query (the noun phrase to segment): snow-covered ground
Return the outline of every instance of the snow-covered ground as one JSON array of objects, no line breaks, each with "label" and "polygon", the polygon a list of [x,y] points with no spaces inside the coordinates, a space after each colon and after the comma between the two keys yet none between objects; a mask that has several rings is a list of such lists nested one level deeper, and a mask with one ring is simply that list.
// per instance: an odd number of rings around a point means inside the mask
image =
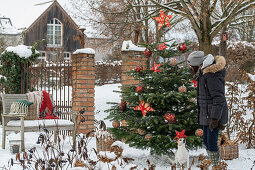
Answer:
[{"label": "snow-covered ground", "polygon": [[[124,145],[123,157],[129,157],[135,159],[132,163],[138,165],[138,169],[149,168],[145,160],[149,159],[151,163],[156,165],[156,170],[163,170],[170,169],[170,163],[166,156],[159,157],[159,156],[151,156],[149,150],[144,150],[132,148],[125,144]],[[115,90],[119,90],[120,84],[112,84],[110,85],[96,86],[95,103],[95,110],[96,114],[95,116],[97,120],[104,120],[107,115],[104,111],[111,106],[105,103],[110,102],[120,102],[120,94],[112,91]],[[255,161],[255,149],[246,149],[244,144],[239,144],[239,158],[234,160],[226,161],[229,170],[251,170],[252,168],[255,170],[254,159]],[[19,138],[19,134],[9,133],[7,137],[7,143],[5,151],[0,147],[0,168],[8,165],[8,161],[12,158],[15,159],[15,155],[10,153],[9,144],[9,139]],[[39,151],[43,149],[41,146],[36,144],[37,138],[38,140],[39,133],[27,132],[25,135],[25,141],[26,149],[32,148],[32,147],[36,146]],[[197,150],[189,150],[190,156],[195,157],[201,154],[206,154],[205,149],[201,148]],[[92,148],[96,148],[96,142],[95,137],[91,137],[88,148],[92,150]],[[70,150],[71,146],[71,138],[67,138],[66,141],[67,141],[64,146],[65,150]],[[105,120],[106,126],[111,127],[112,126],[110,120]],[[2,127],[0,127],[0,139],[2,139]],[[23,168],[15,166],[12,169],[18,170]],[[107,166],[102,165],[102,170],[108,169]],[[199,169],[194,165],[190,168],[195,170]],[[2,145],[2,140],[0,140],[0,145]],[[95,155],[91,154],[92,157],[95,157]],[[78,169],[85,169],[83,168],[75,168]]]}]

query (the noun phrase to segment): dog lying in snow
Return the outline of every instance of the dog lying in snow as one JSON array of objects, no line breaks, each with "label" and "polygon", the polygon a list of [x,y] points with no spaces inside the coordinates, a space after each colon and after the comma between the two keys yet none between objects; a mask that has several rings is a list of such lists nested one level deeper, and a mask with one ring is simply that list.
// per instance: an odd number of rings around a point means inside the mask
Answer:
[{"label": "dog lying in snow", "polygon": [[177,166],[179,162],[180,166],[184,165],[184,163],[187,163],[187,169],[189,166],[189,153],[185,146],[185,139],[183,138],[179,138],[177,139],[178,147],[178,148],[175,154],[175,159],[174,161],[170,159],[171,163],[176,164],[176,166]]}]

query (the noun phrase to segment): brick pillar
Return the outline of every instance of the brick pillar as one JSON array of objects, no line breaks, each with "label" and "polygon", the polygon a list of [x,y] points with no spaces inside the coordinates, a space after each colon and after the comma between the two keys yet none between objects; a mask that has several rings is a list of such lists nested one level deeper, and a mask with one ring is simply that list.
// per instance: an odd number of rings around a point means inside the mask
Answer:
[{"label": "brick pillar", "polygon": [[134,85],[139,84],[139,81],[134,79],[134,78],[126,73],[126,71],[129,71],[137,67],[137,65],[139,65],[143,66],[143,69],[146,69],[147,67],[147,63],[148,59],[143,53],[143,51],[122,51],[122,73],[121,78],[122,86],[129,85]]},{"label": "brick pillar", "polygon": [[[72,110],[78,112],[84,109],[84,113],[82,115],[78,115],[77,123],[78,127],[78,133],[87,133],[93,129],[94,129],[94,120],[95,118],[94,113],[95,107],[94,109],[95,93],[95,56],[93,50],[91,54],[85,53],[77,53],[78,49],[72,56]],[[82,123],[81,120],[86,120]]]}]

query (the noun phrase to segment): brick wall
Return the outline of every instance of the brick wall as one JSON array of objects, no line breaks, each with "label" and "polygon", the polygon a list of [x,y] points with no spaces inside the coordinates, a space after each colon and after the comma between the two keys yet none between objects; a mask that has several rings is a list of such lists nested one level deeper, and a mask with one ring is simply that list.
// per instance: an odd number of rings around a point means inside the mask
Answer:
[{"label": "brick wall", "polygon": [[132,85],[139,84],[139,81],[134,79],[133,77],[129,76],[126,72],[136,68],[138,64],[139,65],[143,66],[143,69],[146,69],[147,67],[147,62],[148,58],[142,53],[144,52],[136,51],[122,51],[122,73],[121,78],[122,86],[128,85]]},{"label": "brick wall", "polygon": [[[94,129],[94,119],[95,119],[94,115],[95,91],[95,55],[93,54],[88,54],[82,53],[84,54],[73,54],[72,57],[72,109],[75,113],[75,111],[80,112],[78,111],[84,110],[83,114],[78,116],[77,125],[78,123],[78,133],[86,133]],[[84,119],[85,121],[83,122],[80,120]]]}]

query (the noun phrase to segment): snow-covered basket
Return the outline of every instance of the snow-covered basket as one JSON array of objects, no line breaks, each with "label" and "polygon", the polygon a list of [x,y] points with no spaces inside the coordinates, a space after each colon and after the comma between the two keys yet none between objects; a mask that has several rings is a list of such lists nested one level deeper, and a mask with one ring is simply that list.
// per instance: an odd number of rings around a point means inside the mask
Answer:
[{"label": "snow-covered basket", "polygon": [[124,146],[123,148],[123,143],[119,141],[115,141],[111,146],[110,151],[115,153],[116,156],[119,157],[122,155],[123,150]]},{"label": "snow-covered basket", "polygon": [[111,146],[115,141],[113,137],[110,133],[106,131],[106,126],[104,122],[102,121],[100,121],[95,133],[96,141],[97,152],[99,153],[101,151],[110,151]]},{"label": "snow-covered basket", "polygon": [[10,152],[13,154],[15,154],[20,152],[21,150],[21,146],[20,148],[21,144],[21,140],[19,139],[11,139],[9,140]]}]

